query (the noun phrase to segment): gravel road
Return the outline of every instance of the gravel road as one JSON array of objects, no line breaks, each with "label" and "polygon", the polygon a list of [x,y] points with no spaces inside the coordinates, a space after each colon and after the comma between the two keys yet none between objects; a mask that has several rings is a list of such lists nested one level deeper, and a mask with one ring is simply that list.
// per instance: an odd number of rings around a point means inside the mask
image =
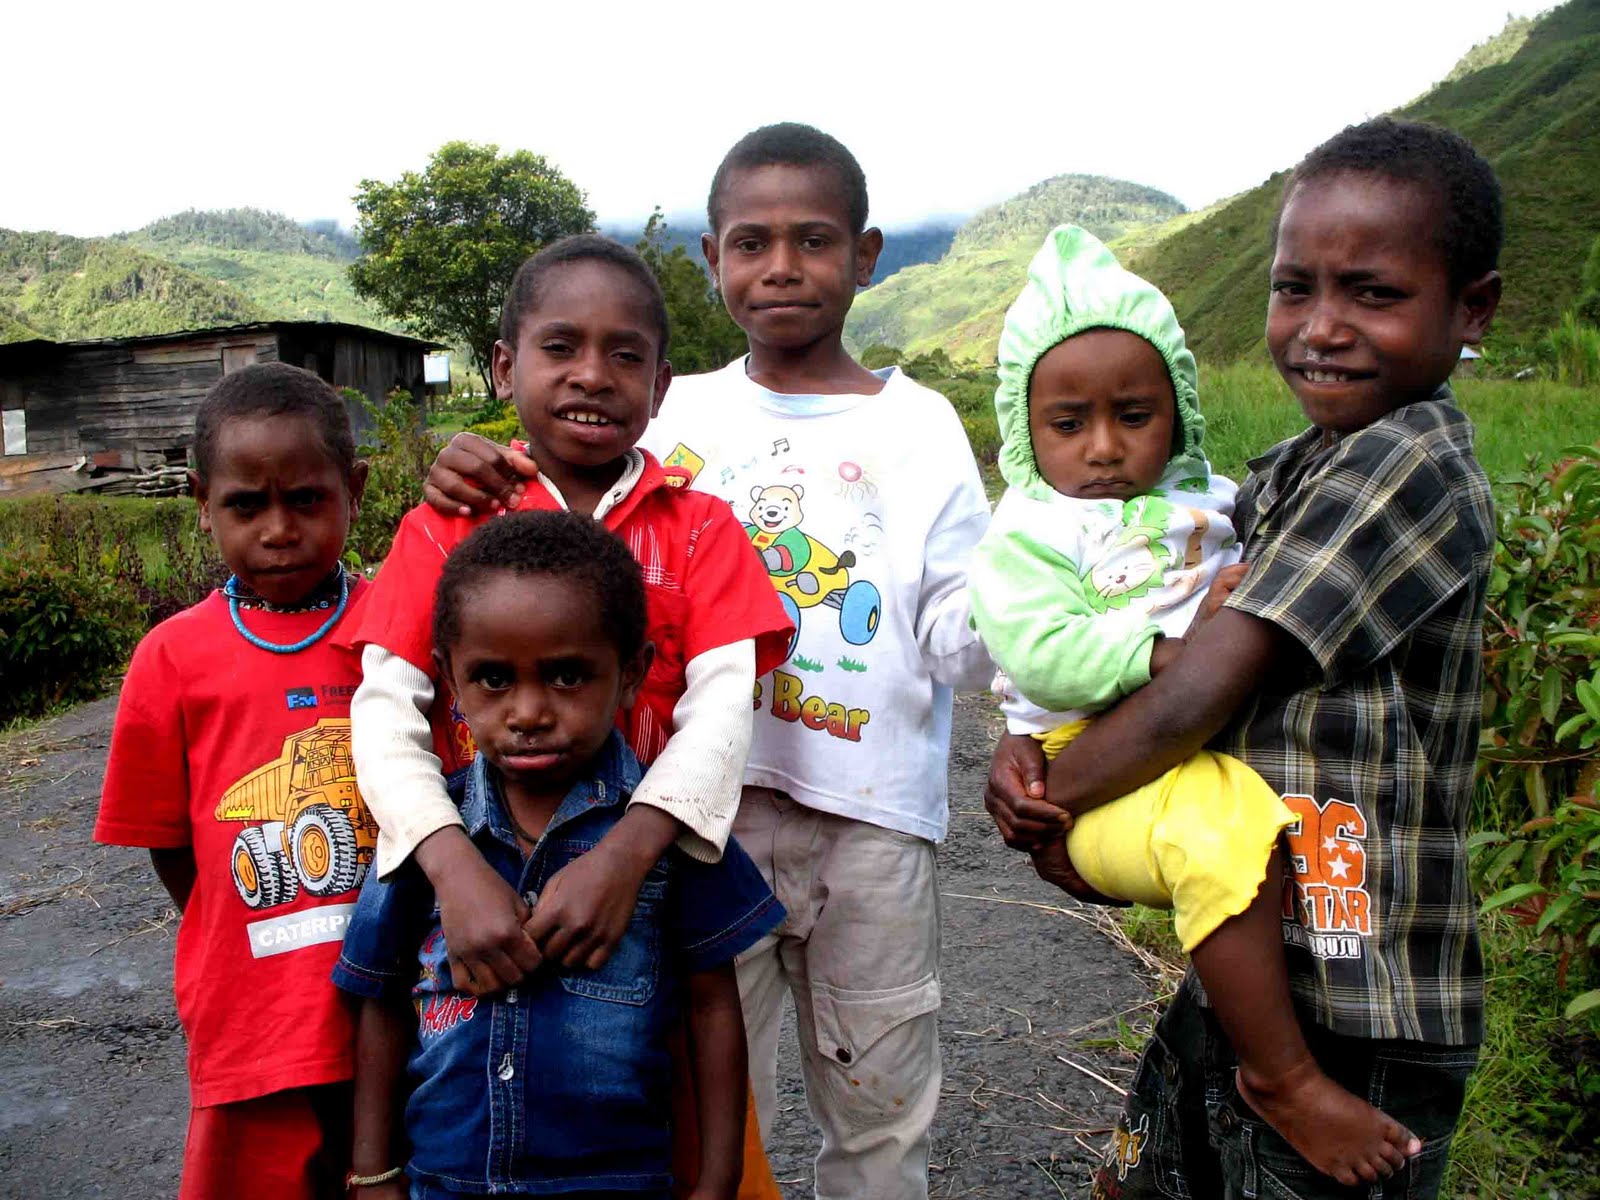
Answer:
[{"label": "gravel road", "polygon": [[[0,1198],[168,1197],[175,1194],[186,1115],[183,1041],[173,1013],[170,975],[176,917],[141,851],[95,846],[90,839],[115,699],[87,704],[55,720],[0,738],[0,1097]],[[1038,883],[1024,860],[1001,845],[978,799],[995,729],[987,704],[965,699],[958,703],[951,767],[952,831],[940,854],[944,923],[944,1091],[936,1130],[931,1185],[933,1197],[1051,1198],[1085,1195],[1090,1164],[1114,1113],[1133,1060],[1114,1044],[1119,1014],[1132,1021],[1148,1015],[1149,990],[1135,959],[1105,933],[1100,916]],[[787,1198],[809,1197],[814,1144],[791,1035],[784,1045],[786,1086],[770,1151]]]}]

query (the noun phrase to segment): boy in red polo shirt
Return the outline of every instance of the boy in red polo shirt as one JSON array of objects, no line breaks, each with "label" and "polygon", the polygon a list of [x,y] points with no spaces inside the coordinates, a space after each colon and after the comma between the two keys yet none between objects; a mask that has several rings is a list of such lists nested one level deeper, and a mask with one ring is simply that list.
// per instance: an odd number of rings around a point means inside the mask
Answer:
[{"label": "boy in red polo shirt", "polygon": [[[382,876],[413,856],[436,890],[456,987],[482,996],[515,984],[548,958],[570,969],[599,969],[626,930],[646,874],[674,840],[695,859],[716,861],[730,832],[751,737],[751,699],[757,675],[782,661],[791,630],[758,558],[726,503],[687,487],[689,479],[634,447],[670,383],[665,302],[654,276],[637,254],[600,236],[580,235],[553,244],[521,266],[509,290],[492,367],[498,395],[515,402],[539,474],[516,506],[522,509],[567,509],[592,515],[626,542],[643,570],[655,658],[634,706],[625,715],[624,733],[647,772],[626,813],[598,845],[552,877],[532,907],[494,871],[467,837],[444,775],[471,762],[475,748],[432,659],[431,623],[436,583],[449,553],[486,517],[445,516],[422,504],[404,519],[363,618],[342,636],[362,650],[363,682],[353,705],[357,767],[380,826],[377,863]],[[761,1163],[758,1143],[748,1165]]]},{"label": "boy in red polo shirt", "polygon": [[133,657],[120,699],[95,835],[100,842],[149,848],[156,872],[182,914],[175,957],[175,1000],[188,1043],[192,1104],[180,1200],[303,1200],[339,1195],[349,1152],[353,1023],[330,978],[359,884],[371,861],[376,831],[358,793],[350,748],[349,705],[360,675],[354,658],[328,636],[358,610],[367,588],[340,563],[366,479],[342,399],[317,376],[285,364],[263,364],[229,374],[206,394],[196,418],[194,488],[201,520],[234,576],[223,589],[150,631]]}]

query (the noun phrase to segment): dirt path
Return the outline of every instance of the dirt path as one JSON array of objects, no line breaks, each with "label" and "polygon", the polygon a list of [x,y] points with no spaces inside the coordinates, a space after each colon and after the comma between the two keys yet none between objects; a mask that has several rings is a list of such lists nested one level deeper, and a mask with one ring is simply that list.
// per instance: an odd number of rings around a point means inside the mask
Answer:
[{"label": "dirt path", "polygon": [[[186,1115],[183,1042],[173,1015],[170,976],[175,917],[142,852],[95,846],[90,836],[115,700],[107,699],[0,741],[0,1097],[0,1197],[161,1197],[174,1195]],[[1038,883],[1022,859],[1002,847],[978,799],[993,732],[983,706],[975,701],[958,705],[951,769],[952,831],[940,857],[944,911],[945,1004],[941,1016],[946,1081],[936,1131],[932,1190],[934,1197],[1055,1198],[1085,1195],[1090,1145],[1098,1149],[1119,1100],[1114,1091],[1060,1058],[1124,1085],[1131,1070],[1128,1055],[1097,1042],[1116,1033],[1116,1017],[1148,999],[1134,961],[1098,929],[1096,915]],[[788,1197],[809,1197],[814,1144],[790,1037],[785,1044],[787,1087],[771,1158]]]}]

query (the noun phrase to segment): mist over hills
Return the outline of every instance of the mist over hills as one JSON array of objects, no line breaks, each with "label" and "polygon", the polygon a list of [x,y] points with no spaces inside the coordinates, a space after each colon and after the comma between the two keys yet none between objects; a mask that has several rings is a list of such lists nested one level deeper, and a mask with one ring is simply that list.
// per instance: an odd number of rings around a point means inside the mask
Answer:
[{"label": "mist over hills", "polygon": [[[1222,361],[1260,352],[1272,223],[1284,177],[1281,172],[1251,190],[1193,213],[1169,195],[1134,182],[1068,173],[1046,180],[956,226],[949,220],[887,231],[874,285],[858,297],[846,328],[847,340],[857,351],[881,342],[914,354],[942,349],[953,359],[992,362],[1004,311],[1022,284],[1028,260],[1049,228],[1068,220],[1083,224],[1109,242],[1126,265],[1151,279],[1171,296],[1198,355]],[[273,318],[341,320],[394,329],[401,327],[354,294],[344,271],[360,252],[353,235],[332,221],[300,222],[249,207],[210,212],[186,211],[107,239],[0,230],[0,341],[123,336]],[[1397,112],[1446,125],[1469,137],[1497,169],[1506,194],[1507,238],[1501,265],[1507,291],[1489,343],[1538,336],[1577,298],[1584,255],[1600,231],[1600,0],[1573,0],[1539,18],[1511,20],[1500,35],[1472,49],[1437,86]],[[684,245],[697,263],[703,214],[687,211],[667,216],[666,240]],[[602,231],[630,245],[641,236],[638,223],[608,222]],[[1225,146],[1229,130],[1205,134]]]},{"label": "mist over hills", "polygon": [[978,213],[958,229],[947,253],[936,262],[907,267],[858,297],[845,327],[849,341],[858,350],[873,344],[893,345],[913,355],[941,348],[953,359],[992,360],[1004,314],[1026,274],[1026,265],[1051,227],[1069,221],[1081,224],[1107,241],[1186,212],[1182,204],[1168,194],[1143,185],[1097,176],[1068,174],[1043,181],[1012,198]]},{"label": "mist over hills", "polygon": [[[1440,124],[1465,135],[1497,170],[1505,197],[1506,239],[1500,265],[1506,292],[1488,341],[1528,338],[1551,326],[1577,297],[1584,254],[1600,231],[1600,0],[1575,0],[1533,21],[1512,21],[1499,36],[1473,49],[1441,83],[1395,115]],[[1172,299],[1196,353],[1209,359],[1231,359],[1261,352],[1271,252],[1271,228],[1286,174],[1280,172],[1250,191],[1116,247],[1125,264],[1163,288]]]}]

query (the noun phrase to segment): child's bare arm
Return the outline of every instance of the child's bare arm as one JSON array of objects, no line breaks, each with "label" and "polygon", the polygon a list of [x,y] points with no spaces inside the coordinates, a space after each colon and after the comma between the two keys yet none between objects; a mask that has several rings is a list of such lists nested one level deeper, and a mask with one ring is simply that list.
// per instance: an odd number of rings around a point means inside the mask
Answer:
[{"label": "child's bare arm", "polygon": [[[410,1003],[403,998],[365,998],[361,1003],[357,1025],[353,1098],[352,1173],[362,1176],[377,1176],[406,1161],[402,1114],[405,1100],[404,1067],[416,1027]],[[351,1194],[362,1200],[403,1200],[407,1194],[405,1177],[401,1176],[382,1184],[354,1187]]]},{"label": "child's bare arm", "polygon": [[700,1148],[699,1174],[689,1200],[735,1200],[741,1179],[747,1091],[747,1050],[735,971],[731,962],[715,968],[691,974],[688,982],[690,1055],[698,1109]]},{"label": "child's bare arm", "polygon": [[1152,677],[1171,666],[1183,647],[1211,617],[1217,613],[1243,580],[1249,568],[1247,563],[1236,563],[1221,569],[1213,580],[1185,635],[1181,638],[1158,637],[1152,647],[1150,670]]},{"label": "child's bare arm", "polygon": [[424,498],[431,507],[448,516],[468,516],[475,512],[492,512],[499,508],[513,508],[520,499],[526,481],[538,477],[538,467],[530,457],[475,434],[463,431],[457,434],[440,452],[430,469],[424,485]]},{"label": "child's bare arm", "polygon": [[558,870],[545,887],[523,929],[545,958],[573,969],[596,969],[605,963],[625,933],[647,873],[678,837],[683,826],[667,812],[647,805],[633,805],[595,847]]},{"label": "child's bare arm", "polygon": [[157,875],[179,913],[184,912],[196,881],[197,869],[192,847],[150,849],[150,856]]},{"label": "child's bare arm", "polygon": [[1269,671],[1297,668],[1304,652],[1291,637],[1270,622],[1226,608],[1201,627],[1166,671],[1092,722],[1048,767],[1047,797],[1051,803],[1072,813],[1084,812],[1133,791],[1193,755],[1224,727],[1237,708],[1266,680]]}]

